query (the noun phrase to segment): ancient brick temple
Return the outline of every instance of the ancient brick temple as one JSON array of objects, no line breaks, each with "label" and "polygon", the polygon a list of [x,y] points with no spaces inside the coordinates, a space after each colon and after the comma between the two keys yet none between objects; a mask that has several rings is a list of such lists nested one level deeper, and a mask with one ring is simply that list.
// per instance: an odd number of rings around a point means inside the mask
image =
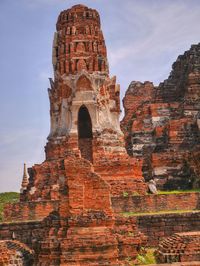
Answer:
[{"label": "ancient brick temple", "polygon": [[[142,194],[146,193],[146,186],[142,177],[141,160],[132,158],[127,155],[123,138],[119,123],[120,103],[119,95],[120,89],[115,77],[110,78],[107,59],[105,42],[100,25],[100,18],[97,11],[82,5],[77,5],[60,13],[57,23],[57,31],[54,36],[53,47],[53,57],[54,79],[50,79],[51,88],[49,88],[51,128],[46,147],[46,160],[41,164],[29,168],[29,177],[28,181],[25,168],[24,173],[19,203],[7,206],[4,213],[4,221],[18,221],[17,225],[10,223],[8,232],[4,230],[1,238],[6,239],[10,236],[28,245],[35,253],[35,265],[124,265],[127,258],[132,259],[136,257],[140,245],[144,238],[137,230],[135,220],[115,216],[111,204],[111,196],[122,196],[124,192]],[[28,259],[32,260],[32,253]]]},{"label": "ancient brick temple", "polygon": [[[110,77],[105,44],[98,12],[83,5],[76,5],[59,15],[53,43],[53,60],[54,78],[50,80],[49,98],[50,104],[51,129],[45,149],[46,155],[45,161],[28,169],[29,177],[25,165],[20,195],[20,201],[6,206],[4,210],[4,221],[0,225],[0,265],[79,266],[95,266],[99,265],[122,266],[134,265],[136,257],[142,245],[157,247],[158,262],[168,262],[181,261],[180,265],[199,265],[200,192],[173,194],[146,194],[147,187],[145,182],[155,176],[158,180],[158,185],[163,188],[187,188],[200,186],[200,63],[200,44],[192,46],[190,50],[178,58],[168,79],[156,87],[150,82],[131,82],[124,99],[125,116],[120,125],[119,121],[120,107],[120,88],[116,81],[116,77]],[[160,242],[162,236],[167,238]]]},{"label": "ancient brick temple", "polygon": [[154,86],[152,82],[144,82],[144,83],[133,81],[130,85],[123,100],[125,111],[125,116],[121,124],[124,133],[126,137],[126,147],[129,155],[143,159],[142,171],[144,176],[147,181],[153,177],[158,179],[158,184],[161,188],[168,189],[186,189],[194,187],[200,187],[200,151],[200,70],[200,44],[196,45],[192,45],[190,50],[179,56],[177,60],[173,65],[172,70],[168,78],[157,87]]}]

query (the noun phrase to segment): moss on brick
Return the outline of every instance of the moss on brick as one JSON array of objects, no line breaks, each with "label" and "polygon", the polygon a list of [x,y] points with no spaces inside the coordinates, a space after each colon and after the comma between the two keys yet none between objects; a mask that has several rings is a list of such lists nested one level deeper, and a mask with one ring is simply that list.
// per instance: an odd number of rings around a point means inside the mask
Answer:
[{"label": "moss on brick", "polygon": [[125,212],[121,214],[126,217],[135,216],[153,215],[168,214],[176,214],[189,213],[194,212],[192,213],[200,212],[200,210],[174,210],[170,211],[166,211],[152,212],[145,212],[141,213],[133,212]]}]

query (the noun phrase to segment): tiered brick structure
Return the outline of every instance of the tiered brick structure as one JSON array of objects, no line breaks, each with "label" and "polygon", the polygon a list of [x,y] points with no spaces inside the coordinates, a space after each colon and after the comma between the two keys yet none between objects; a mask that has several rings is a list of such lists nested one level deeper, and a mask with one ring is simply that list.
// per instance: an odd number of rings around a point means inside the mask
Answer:
[{"label": "tiered brick structure", "polygon": [[146,186],[143,180],[140,160],[132,159],[127,155],[119,122],[119,85],[116,85],[116,78],[109,77],[105,43],[100,26],[99,14],[94,10],[82,5],[76,5],[60,14],[57,24],[57,31],[54,36],[53,51],[54,80],[50,79],[51,86],[49,90],[51,125],[51,129],[46,147],[46,159],[42,164],[36,165],[29,169],[29,184],[24,184],[24,177],[20,198],[20,202],[6,207],[4,214],[5,221],[21,220],[21,224],[25,220],[41,222],[40,236],[33,224],[27,224],[28,235],[33,234],[34,238],[27,238],[23,233],[19,233],[16,227],[12,228],[18,239],[26,243],[36,251],[35,260],[38,265],[123,265],[127,258],[135,259],[139,247],[144,238],[137,230],[135,220],[124,219],[114,216],[111,204],[111,195],[121,195],[125,192],[145,194]]},{"label": "tiered brick structure", "polygon": [[156,256],[159,263],[167,263],[180,262],[184,262],[199,261],[199,266],[200,264],[200,232],[188,232],[186,233],[179,233],[175,234],[172,236],[165,239],[159,244],[159,248],[156,252]]},{"label": "tiered brick structure", "polygon": [[200,85],[200,44],[196,45],[192,45],[191,49],[178,57],[177,61],[173,64],[173,69],[168,79],[156,87],[150,82],[140,83],[142,82],[132,82],[129,87],[123,100],[125,111],[125,116],[121,124],[124,133],[126,137],[126,147],[129,155],[143,158],[143,175],[147,181],[153,177],[159,179],[158,185],[162,188],[169,189],[200,187],[199,168],[200,155],[199,151],[200,143]]}]

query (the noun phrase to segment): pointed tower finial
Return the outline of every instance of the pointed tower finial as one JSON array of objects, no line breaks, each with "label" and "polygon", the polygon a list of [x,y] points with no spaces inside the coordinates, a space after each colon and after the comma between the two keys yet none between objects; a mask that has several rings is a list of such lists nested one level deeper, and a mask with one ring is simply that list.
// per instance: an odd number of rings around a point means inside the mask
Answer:
[{"label": "pointed tower finial", "polygon": [[24,164],[23,175],[22,182],[21,186],[20,193],[23,193],[24,189],[25,191],[27,187],[29,182],[28,181],[28,176],[25,162]]}]

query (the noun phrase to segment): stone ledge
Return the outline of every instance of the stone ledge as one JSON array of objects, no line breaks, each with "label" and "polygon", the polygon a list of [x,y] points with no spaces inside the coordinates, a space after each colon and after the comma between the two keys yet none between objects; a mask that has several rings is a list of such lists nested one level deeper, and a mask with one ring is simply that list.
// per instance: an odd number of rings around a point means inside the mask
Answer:
[{"label": "stone ledge", "polygon": [[116,213],[125,212],[147,212],[145,213],[152,212],[166,211],[177,210],[196,210],[200,209],[200,193],[198,192],[187,192],[183,193],[171,194],[166,194],[146,195],[142,196],[138,195],[139,196],[132,195],[134,196],[128,196],[112,197],[111,199],[113,208]]}]

